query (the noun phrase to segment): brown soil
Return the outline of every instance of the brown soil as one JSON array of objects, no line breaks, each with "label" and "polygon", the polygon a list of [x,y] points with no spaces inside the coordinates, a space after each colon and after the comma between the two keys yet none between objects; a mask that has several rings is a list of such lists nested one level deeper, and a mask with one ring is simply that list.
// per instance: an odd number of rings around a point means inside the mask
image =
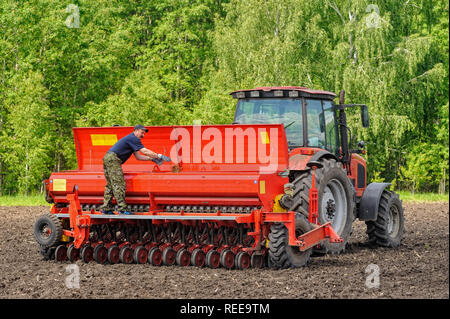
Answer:
[{"label": "brown soil", "polygon": [[[233,298],[268,298],[449,298],[449,203],[404,203],[406,236],[401,247],[394,249],[381,248],[373,249],[366,246],[365,223],[355,220],[353,236],[345,254],[314,257],[306,268],[285,270],[251,269],[246,271],[172,266],[153,267],[149,265],[101,265],[94,262],[87,264],[79,261],[80,289],[66,287],[66,268],[70,263],[59,263],[52,261],[44,261],[38,250],[33,234],[33,223],[38,216],[48,211],[49,207],[0,207],[0,298],[209,298]],[[380,288],[366,288],[366,267],[370,264],[376,264],[380,272]]]}]

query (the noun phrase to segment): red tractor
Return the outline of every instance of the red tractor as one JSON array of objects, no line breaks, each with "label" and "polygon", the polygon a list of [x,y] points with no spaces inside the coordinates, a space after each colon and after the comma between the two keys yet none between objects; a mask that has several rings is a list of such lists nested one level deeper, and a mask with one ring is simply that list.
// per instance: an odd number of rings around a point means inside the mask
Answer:
[{"label": "red tractor", "polygon": [[[388,190],[389,183],[371,183],[367,186],[367,175],[366,162],[360,154],[365,153],[363,141],[359,142],[356,150],[350,150],[345,109],[349,107],[360,107],[363,127],[369,127],[368,109],[366,105],[344,104],[344,91],[340,91],[339,104],[333,102],[336,96],[333,92],[312,90],[302,87],[262,87],[251,90],[242,90],[231,93],[233,97],[238,99],[234,121],[235,124],[284,123],[289,151],[289,180],[292,184],[293,196],[283,204],[291,211],[295,211],[308,218],[309,212],[309,194],[313,181],[313,171],[309,164],[313,163],[317,166],[315,182],[318,189],[318,220],[321,225],[330,221],[333,228],[343,240],[340,244],[327,242],[313,249],[319,253],[331,252],[336,253],[343,251],[352,232],[352,223],[357,218],[366,222],[369,242],[373,244],[388,247],[395,247],[400,245],[404,232],[404,218],[402,204],[397,193]],[[274,224],[269,245],[269,260],[276,266],[283,267],[296,262],[290,248],[280,244],[283,240],[285,228]],[[310,226],[305,222],[304,231]]]},{"label": "red tractor", "polygon": [[300,267],[306,265],[313,251],[317,254],[338,253],[344,250],[352,231],[352,223],[357,218],[366,222],[369,243],[392,248],[400,244],[404,231],[403,209],[398,195],[387,189],[388,183],[366,183],[366,164],[362,156],[364,143],[360,141],[358,150],[350,150],[345,108],[360,107],[363,126],[369,126],[367,106],[344,104],[343,92],[338,105],[334,103],[335,93],[298,87],[263,87],[250,90],[239,90],[230,94],[238,100],[233,125],[209,125],[148,127],[150,131],[142,142],[158,153],[171,154],[172,163],[150,165],[130,158],[123,166],[127,186],[126,201],[134,215],[103,215],[99,212],[105,185],[101,158],[117,140],[131,132],[131,127],[73,128],[79,170],[55,172],[45,181],[46,197],[52,205],[51,212],[39,217],[35,223],[34,234],[45,258],[60,261],[81,259],[86,262],[94,260],[100,263],[149,263],[153,265],[187,265],[246,269],[266,265],[276,268]]}]

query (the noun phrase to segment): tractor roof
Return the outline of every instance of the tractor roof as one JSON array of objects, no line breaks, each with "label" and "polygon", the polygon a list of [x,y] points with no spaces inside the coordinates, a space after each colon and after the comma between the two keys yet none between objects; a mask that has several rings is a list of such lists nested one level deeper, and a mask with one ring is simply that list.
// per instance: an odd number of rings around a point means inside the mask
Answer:
[{"label": "tractor roof", "polygon": [[304,87],[294,86],[285,86],[283,87],[259,87],[252,89],[239,90],[229,93],[235,98],[246,98],[253,97],[251,98],[277,97],[312,97],[333,100],[336,96],[336,94],[332,92],[320,90],[315,90]]}]

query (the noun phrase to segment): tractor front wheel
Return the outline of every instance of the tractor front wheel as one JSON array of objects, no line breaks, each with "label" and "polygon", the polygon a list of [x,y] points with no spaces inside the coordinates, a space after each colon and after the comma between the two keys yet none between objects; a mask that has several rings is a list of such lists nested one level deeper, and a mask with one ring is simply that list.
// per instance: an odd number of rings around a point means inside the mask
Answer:
[{"label": "tractor front wheel", "polygon": [[[325,242],[320,245],[320,248],[314,248],[314,252],[321,254],[328,253],[338,253],[344,250],[352,231],[352,224],[355,218],[354,214],[355,200],[355,191],[341,163],[333,159],[321,159],[320,161],[323,165],[321,169],[316,169],[316,187],[318,191],[318,211],[319,223],[322,225],[329,222],[336,233],[343,239],[343,243],[335,243]],[[293,180],[294,188],[293,204],[290,210],[298,212],[307,217],[309,216],[309,192],[312,186],[312,170],[295,175]]]},{"label": "tractor front wheel", "polygon": [[[300,251],[299,247],[289,245],[289,231],[283,223],[274,223],[271,227],[269,235],[269,241],[268,260],[270,267],[285,269],[305,266],[309,261],[312,250],[311,248],[305,251]],[[295,221],[295,237],[297,237],[313,229],[308,220],[302,215],[296,212]]]}]

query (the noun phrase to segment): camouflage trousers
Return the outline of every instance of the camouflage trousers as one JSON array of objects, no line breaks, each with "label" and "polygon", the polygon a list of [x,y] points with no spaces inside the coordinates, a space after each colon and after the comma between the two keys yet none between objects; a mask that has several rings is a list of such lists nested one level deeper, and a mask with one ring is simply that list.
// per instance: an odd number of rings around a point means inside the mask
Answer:
[{"label": "camouflage trousers", "polygon": [[104,203],[101,208],[101,210],[110,211],[114,210],[113,197],[115,197],[118,207],[118,211],[127,211],[127,205],[125,199],[126,185],[122,168],[121,161],[114,152],[107,152],[103,158],[103,163],[104,175],[106,180],[106,184],[104,194]]}]

